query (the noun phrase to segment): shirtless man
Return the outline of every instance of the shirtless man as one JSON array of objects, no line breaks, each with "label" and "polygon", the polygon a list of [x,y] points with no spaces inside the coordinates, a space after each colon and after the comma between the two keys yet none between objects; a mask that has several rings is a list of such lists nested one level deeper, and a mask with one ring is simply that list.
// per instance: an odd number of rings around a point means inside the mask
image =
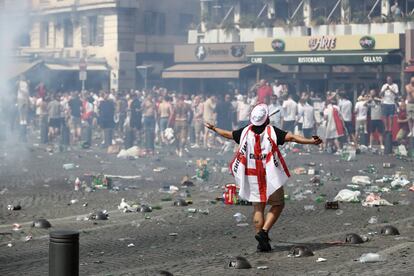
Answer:
[{"label": "shirtless man", "polygon": [[155,131],[156,113],[156,108],[155,104],[151,95],[148,95],[145,100],[143,104],[143,121],[145,137],[145,146],[146,154],[148,154],[152,155],[154,152]]},{"label": "shirtless man", "polygon": [[408,83],[405,87],[407,95],[407,115],[409,128],[409,132],[408,137],[414,137],[414,76],[410,78],[410,83]]},{"label": "shirtless man", "polygon": [[180,95],[177,99],[177,102],[175,108],[175,133],[177,138],[176,141],[176,152],[179,157],[182,157],[184,148],[186,144],[187,140],[188,132],[188,125],[190,121],[191,115],[192,115],[191,106],[184,101],[184,96]]},{"label": "shirtless man", "polygon": [[168,122],[170,121],[173,111],[172,106],[171,104],[168,96],[164,96],[161,102],[158,107],[159,124],[160,128],[161,140],[162,144],[166,144],[166,140],[164,135],[164,131],[168,128]]}]

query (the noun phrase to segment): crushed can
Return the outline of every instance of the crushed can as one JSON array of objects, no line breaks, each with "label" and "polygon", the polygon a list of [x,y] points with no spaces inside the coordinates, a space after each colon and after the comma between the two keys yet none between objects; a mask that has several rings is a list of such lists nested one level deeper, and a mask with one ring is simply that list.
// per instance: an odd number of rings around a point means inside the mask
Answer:
[{"label": "crushed can", "polygon": [[223,195],[224,203],[227,205],[233,205],[237,204],[237,186],[234,184],[227,184],[225,187],[225,191]]}]

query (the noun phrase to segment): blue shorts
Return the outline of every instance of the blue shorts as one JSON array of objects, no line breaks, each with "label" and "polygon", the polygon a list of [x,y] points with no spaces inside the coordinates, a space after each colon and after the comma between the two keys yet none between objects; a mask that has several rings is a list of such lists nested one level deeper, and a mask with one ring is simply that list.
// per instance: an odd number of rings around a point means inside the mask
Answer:
[{"label": "blue shorts", "polygon": [[312,128],[304,128],[302,129],[304,137],[307,138],[312,138],[313,132],[314,134],[314,129]]},{"label": "blue shorts", "polygon": [[382,104],[382,113],[384,117],[389,117],[394,115],[395,113],[395,104]]}]

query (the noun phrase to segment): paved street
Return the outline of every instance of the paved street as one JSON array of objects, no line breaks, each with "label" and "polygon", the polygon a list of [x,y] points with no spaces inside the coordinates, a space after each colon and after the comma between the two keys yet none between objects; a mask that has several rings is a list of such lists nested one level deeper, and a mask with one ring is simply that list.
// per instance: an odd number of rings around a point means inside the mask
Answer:
[{"label": "paved street", "polygon": [[[412,261],[414,251],[414,216],[412,209],[414,193],[405,188],[384,193],[382,197],[399,205],[369,208],[362,207],[360,203],[340,203],[340,212],[325,209],[323,204],[315,201],[318,196],[326,194],[326,200],[332,200],[339,191],[351,183],[351,177],[373,163],[379,172],[373,174],[365,173],[373,179],[403,171],[413,179],[413,163],[408,160],[399,160],[392,156],[381,156],[370,153],[358,155],[355,162],[339,161],[339,156],[316,153],[309,155],[289,153],[286,159],[293,175],[286,188],[286,192],[289,196],[284,213],[270,234],[274,250],[269,254],[256,253],[256,242],[253,236],[250,206],[226,206],[222,203],[212,204],[212,200],[222,195],[222,185],[233,182],[231,176],[221,171],[232,155],[219,156],[213,151],[192,150],[189,157],[178,158],[166,151],[153,158],[133,160],[121,160],[98,150],[90,151],[75,149],[67,153],[49,152],[42,146],[3,146],[0,151],[0,275],[48,275],[48,230],[30,228],[33,218],[45,217],[52,223],[52,229],[74,229],[80,231],[80,275],[158,275],[161,270],[169,271],[175,275],[414,275],[414,265]],[[174,207],[171,201],[162,201],[168,194],[158,192],[165,185],[175,185],[179,187],[183,175],[195,175],[195,160],[210,157],[209,168],[212,175],[207,183],[195,182],[195,186],[187,189],[194,203],[188,207],[209,210],[209,215],[199,213],[189,214],[186,207]],[[139,180],[115,180],[114,185],[119,187],[119,191],[100,190],[88,193],[84,191],[74,192],[73,179],[89,172],[117,175],[141,175]],[[361,245],[338,244],[333,241],[344,241],[346,233],[365,235],[379,232],[382,226],[392,224],[399,229],[401,236],[384,236],[373,234],[370,241]],[[146,214],[138,213],[122,213],[116,209],[122,198],[163,208]],[[293,169],[300,166],[307,168],[308,162],[315,162],[325,185],[317,187],[309,184],[310,175],[294,175]],[[303,258],[288,258],[289,249],[296,244],[308,245],[316,256]],[[235,270],[226,267],[235,256],[245,256],[254,268],[247,270]],[[94,211],[106,209],[109,213],[109,221],[82,221],[78,219]],[[384,262],[365,264],[355,261],[364,253],[378,253],[385,257]],[[247,216],[249,226],[239,227],[233,216],[237,211]],[[66,172],[62,167],[63,163],[74,163],[80,167]],[[7,205],[21,203],[22,211],[7,211]],[[12,223],[22,224],[22,231],[12,231]],[[383,169],[383,162],[391,162],[395,168]],[[372,216],[378,216],[378,224],[367,223]],[[299,192],[305,192],[302,201],[294,198]],[[156,167],[167,167],[164,172],[152,172]],[[313,205],[315,210],[304,211],[306,205]],[[173,200],[186,190],[181,188],[179,192],[173,195]],[[24,238],[30,234],[34,239],[25,243]],[[326,258],[327,262],[317,263],[319,257]],[[71,199],[79,199],[77,203],[68,205]],[[266,266],[267,270],[258,270],[259,266]],[[366,197],[362,187],[361,200]],[[390,185],[379,183],[380,188]],[[87,201],[87,207],[82,206]]]}]

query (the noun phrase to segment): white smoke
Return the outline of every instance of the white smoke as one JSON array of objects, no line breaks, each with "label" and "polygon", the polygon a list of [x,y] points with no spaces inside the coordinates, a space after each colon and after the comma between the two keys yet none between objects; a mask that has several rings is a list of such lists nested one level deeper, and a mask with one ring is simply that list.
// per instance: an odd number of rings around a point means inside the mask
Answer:
[{"label": "white smoke", "polygon": [[31,1],[21,0],[0,0],[0,133],[1,131],[0,139],[5,136],[12,140],[10,136],[10,127],[15,105],[15,97],[16,93],[15,88],[15,84],[11,79],[18,66],[16,64],[17,49],[19,45],[19,40],[26,31],[29,14],[28,11],[28,5]]}]

